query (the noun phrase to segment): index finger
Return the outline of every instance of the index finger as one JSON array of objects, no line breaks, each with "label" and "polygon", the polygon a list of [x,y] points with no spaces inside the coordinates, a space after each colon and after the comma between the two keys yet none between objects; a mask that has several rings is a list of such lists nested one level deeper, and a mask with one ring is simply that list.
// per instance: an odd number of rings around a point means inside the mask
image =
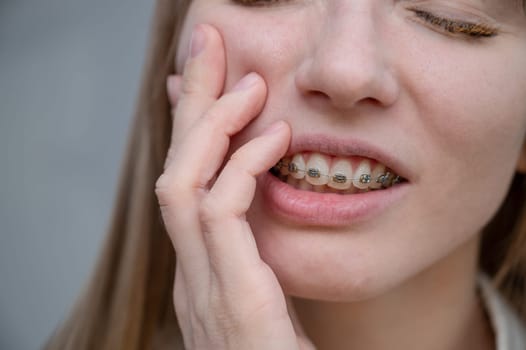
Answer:
[{"label": "index finger", "polygon": [[172,145],[183,137],[194,124],[210,107],[218,98],[223,90],[226,72],[226,64],[224,44],[220,33],[213,27],[207,24],[199,24],[194,27],[189,51],[189,55],[184,68],[181,85],[180,94],[175,112],[172,134]]}]

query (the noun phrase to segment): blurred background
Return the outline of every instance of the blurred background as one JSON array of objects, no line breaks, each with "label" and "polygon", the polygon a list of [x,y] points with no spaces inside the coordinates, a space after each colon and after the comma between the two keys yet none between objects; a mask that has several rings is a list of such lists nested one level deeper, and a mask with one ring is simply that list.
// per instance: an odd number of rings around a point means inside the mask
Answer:
[{"label": "blurred background", "polygon": [[64,317],[89,276],[109,221],[116,186],[143,63],[153,0],[0,0],[0,350],[38,350],[60,320]]}]

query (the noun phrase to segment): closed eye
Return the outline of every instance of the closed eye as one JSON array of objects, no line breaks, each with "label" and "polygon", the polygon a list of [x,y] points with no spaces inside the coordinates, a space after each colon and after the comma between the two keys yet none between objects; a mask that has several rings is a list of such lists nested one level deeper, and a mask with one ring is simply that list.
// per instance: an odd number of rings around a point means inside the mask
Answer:
[{"label": "closed eye", "polygon": [[256,7],[257,6],[261,6],[261,7],[273,5],[281,2],[285,2],[289,0],[230,0],[233,2],[242,5],[248,6],[252,6]]},{"label": "closed eye", "polygon": [[446,33],[464,35],[471,38],[485,38],[497,36],[499,32],[497,28],[484,23],[476,22],[460,21],[439,16],[427,11],[419,9],[411,9],[417,18]]},{"label": "closed eye", "polygon": [[[495,36],[500,32],[497,28],[487,24],[479,22],[461,21],[436,15],[428,11],[417,8],[411,9],[416,18],[426,23],[431,25],[435,28],[449,34],[454,34],[463,35],[470,38],[486,38]],[[246,6],[262,7],[274,5],[291,0],[231,0],[232,2]]]}]

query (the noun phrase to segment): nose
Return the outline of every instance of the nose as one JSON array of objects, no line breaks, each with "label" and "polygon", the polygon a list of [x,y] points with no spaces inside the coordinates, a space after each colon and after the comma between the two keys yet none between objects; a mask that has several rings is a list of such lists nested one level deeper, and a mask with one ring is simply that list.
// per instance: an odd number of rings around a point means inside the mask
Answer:
[{"label": "nose", "polygon": [[347,7],[327,12],[324,19],[320,21],[322,25],[317,28],[317,34],[314,39],[308,39],[308,53],[300,65],[296,75],[296,85],[303,95],[315,96],[331,103],[335,108],[342,109],[353,108],[360,104],[369,103],[386,107],[392,105],[397,100],[400,88],[394,72],[389,62],[389,55],[385,47],[382,36],[381,20],[374,16],[374,9],[370,6],[360,10]]}]

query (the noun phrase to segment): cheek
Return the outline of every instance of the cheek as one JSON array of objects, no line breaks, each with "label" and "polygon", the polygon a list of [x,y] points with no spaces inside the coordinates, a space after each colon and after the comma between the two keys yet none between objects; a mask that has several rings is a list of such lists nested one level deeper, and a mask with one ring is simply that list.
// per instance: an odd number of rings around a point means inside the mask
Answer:
[{"label": "cheek", "polygon": [[[300,40],[301,34],[297,32],[293,32],[284,28],[286,24],[276,20],[272,25],[268,23],[258,23],[257,18],[254,23],[218,23],[217,25],[223,36],[226,48],[227,68],[227,75],[226,88],[230,87],[239,79],[246,74],[253,71],[261,75],[270,88],[277,87],[286,80],[293,78],[294,69],[303,55],[304,49],[301,44],[305,40]],[[297,24],[296,28],[302,28],[303,24]],[[243,31],[247,31],[251,35],[243,35]],[[254,28],[265,28],[265,30],[258,30]]]},{"label": "cheek", "polygon": [[[526,130],[526,71],[523,63],[526,59],[526,45],[501,41],[495,47],[460,44],[451,48],[452,44],[434,40],[406,47],[415,65],[406,69],[411,69],[414,74],[405,74],[413,78],[405,83],[418,117],[414,121],[416,132],[427,141],[421,144],[430,162],[429,171],[441,168],[469,176],[485,174],[486,180],[507,179],[513,172]],[[421,48],[417,53],[416,46]]]},{"label": "cheek", "polygon": [[468,157],[494,154],[498,156],[507,155],[508,160],[514,157],[525,131],[526,110],[524,100],[526,92],[512,77],[517,74],[522,75],[522,69],[504,69],[489,71],[481,71],[466,66],[457,74],[459,78],[444,82],[444,86],[437,87],[436,100],[432,100],[427,109],[430,118],[426,119],[429,134],[443,140],[445,148],[452,151],[465,150]]},{"label": "cheek", "polygon": [[291,93],[294,89],[295,72],[308,50],[305,29],[313,26],[308,24],[312,19],[306,14],[291,16],[280,16],[270,13],[246,16],[240,13],[238,9],[217,5],[203,5],[203,1],[195,1],[191,8],[181,34],[177,59],[178,72],[181,72],[187,57],[191,34],[191,30],[196,24],[205,23],[212,25],[219,31],[224,41],[227,66],[227,71],[225,83],[225,92],[233,86],[245,75],[251,72],[256,72],[263,77],[268,87],[267,102],[262,112],[262,118],[256,118],[249,126],[233,137],[232,142],[231,152],[259,134],[267,126],[278,119],[283,118],[284,107],[283,96]]},{"label": "cheek", "polygon": [[[407,208],[407,213],[419,219],[405,225],[408,235],[401,242],[413,242],[415,246],[429,248],[426,255],[449,251],[471,237],[491,218],[500,205],[507,191],[526,131],[526,71],[523,63],[526,58],[526,49],[517,50],[521,45],[491,49],[467,47],[447,51],[447,45],[439,46],[436,41],[410,45],[405,52],[410,53],[412,66],[406,62],[403,69],[409,79],[403,81],[411,102],[415,117],[411,120],[412,126],[411,137],[418,142],[419,151],[424,164],[421,169],[422,184],[417,201]],[[421,222],[435,229],[428,234],[415,235]],[[414,205],[425,201],[426,206]],[[509,59],[519,53],[519,58]],[[421,47],[417,53],[415,47]],[[434,247],[428,244],[434,241]]]},{"label": "cheek", "polygon": [[286,73],[291,73],[291,69],[295,64],[304,51],[305,35],[301,28],[308,28],[305,23],[306,19],[301,16],[278,16],[271,13],[256,15],[245,15],[238,9],[227,7],[223,5],[208,5],[201,1],[195,1],[190,8],[188,16],[182,31],[177,58],[177,67],[182,68],[188,55],[188,50],[191,34],[191,30],[196,24],[205,23],[212,25],[221,33],[225,45],[227,64],[227,73],[226,90],[247,73],[254,71],[262,75],[270,86],[275,77],[279,77]]},{"label": "cheek", "polygon": [[[306,50],[306,41],[301,39],[306,35],[301,32],[301,28],[305,28],[305,19],[296,19],[286,22],[281,18],[277,18],[258,16],[252,16],[245,21],[241,20],[231,21],[233,14],[221,15],[216,14],[203,19],[217,28],[223,37],[225,48],[227,67],[225,86],[225,92],[232,88],[242,77],[251,72],[255,72],[262,76],[268,87],[267,99],[261,115],[239,133],[233,137],[230,152],[233,152],[242,145],[258,135],[269,125],[275,121],[288,116],[283,114],[286,110],[284,102],[290,99],[283,96],[290,96],[295,91],[295,72],[305,55]],[[260,31],[256,28],[266,28]]]}]

